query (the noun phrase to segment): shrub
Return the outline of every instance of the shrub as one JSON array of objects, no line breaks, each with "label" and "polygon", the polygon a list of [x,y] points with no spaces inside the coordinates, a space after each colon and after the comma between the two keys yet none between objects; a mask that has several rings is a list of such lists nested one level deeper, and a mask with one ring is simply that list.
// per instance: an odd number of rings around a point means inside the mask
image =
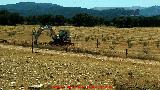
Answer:
[{"label": "shrub", "polygon": [[159,39],[155,42],[157,47],[158,49],[160,46],[160,39]]},{"label": "shrub", "polygon": [[132,45],[132,40],[130,39],[127,40],[128,48],[131,48],[133,44]]},{"label": "shrub", "polygon": [[104,38],[103,36],[102,41],[104,41],[105,43],[106,39],[105,36]]},{"label": "shrub", "polygon": [[143,52],[146,54],[150,53],[149,52],[149,48],[147,47],[143,47]]},{"label": "shrub", "polygon": [[13,32],[8,32],[8,36],[12,36],[16,34],[18,32],[14,31],[11,31]]},{"label": "shrub", "polygon": [[85,40],[86,42],[89,41],[90,37],[88,36],[84,38],[86,39]]}]

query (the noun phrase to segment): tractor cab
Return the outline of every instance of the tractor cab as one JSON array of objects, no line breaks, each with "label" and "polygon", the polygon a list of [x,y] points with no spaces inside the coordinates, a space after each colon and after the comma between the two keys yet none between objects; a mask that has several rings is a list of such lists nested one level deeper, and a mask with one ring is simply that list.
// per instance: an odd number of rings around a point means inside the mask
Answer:
[{"label": "tractor cab", "polygon": [[69,30],[60,30],[58,35],[56,35],[53,39],[53,44],[58,45],[66,45],[70,43],[71,43],[71,39]]}]

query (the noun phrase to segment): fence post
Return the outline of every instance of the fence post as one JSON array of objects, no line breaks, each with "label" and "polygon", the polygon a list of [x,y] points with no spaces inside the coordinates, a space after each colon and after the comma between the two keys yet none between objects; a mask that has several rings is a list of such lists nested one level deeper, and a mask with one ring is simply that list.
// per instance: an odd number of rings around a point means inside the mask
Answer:
[{"label": "fence post", "polygon": [[97,38],[97,43],[96,44],[98,49],[99,42]]},{"label": "fence post", "polygon": [[128,49],[126,49],[126,59],[128,55]]},{"label": "fence post", "polygon": [[32,52],[33,54],[33,49],[34,45],[33,40],[33,36],[34,34],[32,29]]}]

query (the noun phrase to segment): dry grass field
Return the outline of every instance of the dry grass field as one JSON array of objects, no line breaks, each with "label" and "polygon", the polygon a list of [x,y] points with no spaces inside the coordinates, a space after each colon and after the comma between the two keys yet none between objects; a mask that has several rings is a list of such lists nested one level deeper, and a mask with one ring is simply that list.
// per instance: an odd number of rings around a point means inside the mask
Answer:
[{"label": "dry grass field", "polygon": [[[56,29],[55,31],[57,34],[60,29],[66,29],[70,30],[72,38],[72,42],[75,43],[75,47],[92,51],[96,51],[100,53],[101,56],[78,53],[51,50],[41,49],[35,49],[37,53],[31,53],[31,47],[25,47],[6,45],[0,44],[0,90],[26,90],[30,87],[34,85],[42,85],[41,90],[53,90],[48,86],[63,85],[85,85],[83,86],[90,85],[111,85],[113,90],[160,90],[160,66],[159,62],[160,58],[160,50],[159,46],[160,42],[160,28],[118,28],[101,26],[93,27],[80,27],[64,26],[59,27],[55,27]],[[18,26],[0,26],[0,39],[4,39],[8,41],[13,44],[31,44],[32,32],[33,28],[38,28],[38,25],[20,25]],[[49,42],[51,39],[49,36],[49,32],[44,31],[39,39],[39,43]],[[128,49],[128,58],[124,58],[126,49]],[[97,38],[99,43],[98,48],[96,44],[97,42]],[[113,57],[107,57],[103,58],[103,55]],[[135,58],[141,58],[139,59],[133,59]],[[139,60],[144,59],[146,60]]]},{"label": "dry grass field", "polygon": [[[57,35],[59,30],[62,29],[70,30],[72,38],[72,42],[75,43],[75,47],[83,49],[97,52],[103,55],[115,57],[120,57],[124,58],[126,54],[126,49],[128,49],[128,57],[133,58],[146,59],[151,60],[159,60],[160,58],[160,28],[148,27],[150,28],[140,28],[142,27],[136,28],[121,28],[109,27],[101,26],[103,27],[98,26],[94,27],[80,27],[66,26],[62,26],[60,27],[54,27],[56,28],[55,33],[56,31]],[[31,45],[31,36],[33,28],[37,30],[39,26],[35,25],[21,25],[17,26],[0,26],[0,39],[6,39],[17,44],[21,43],[25,44],[27,43]],[[48,33],[47,30],[43,32],[39,39],[39,43],[42,43],[47,42],[47,43],[52,40],[49,36],[50,31]],[[98,49],[97,46],[97,38],[98,40]]]},{"label": "dry grass field", "polygon": [[[32,54],[31,52],[31,48],[26,47],[26,48],[21,47],[17,46],[10,46],[0,45],[0,81],[0,88],[3,90],[27,90],[29,86],[30,87],[34,85],[42,85],[41,89],[39,90],[57,90],[52,88],[48,88],[49,86],[62,85],[74,85],[72,86],[81,85],[85,86],[89,85],[93,85],[95,86],[106,85],[111,86],[114,88],[108,90],[159,90],[160,88],[160,64],[149,64],[133,62],[126,62],[124,58],[124,60],[120,58],[115,58],[97,59],[92,57],[82,56],[79,54],[72,55],[71,53],[67,53],[58,51],[54,51],[38,49],[37,53]],[[94,88],[96,89],[91,89],[94,90],[98,90],[98,88]],[[116,61],[112,60],[110,59],[116,59]],[[82,87],[81,89],[78,90],[82,90]]]}]

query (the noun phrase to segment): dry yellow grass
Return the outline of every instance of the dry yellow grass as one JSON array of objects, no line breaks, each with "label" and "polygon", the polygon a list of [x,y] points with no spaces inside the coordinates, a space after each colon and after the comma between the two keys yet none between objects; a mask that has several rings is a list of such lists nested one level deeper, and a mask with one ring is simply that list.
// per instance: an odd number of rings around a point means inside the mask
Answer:
[{"label": "dry yellow grass", "polygon": [[[94,27],[80,27],[66,26],[62,26],[60,27],[56,27],[55,33],[56,32],[58,35],[58,31],[61,29],[67,29],[71,31],[72,41],[74,44],[75,42],[75,47],[77,47],[83,49],[87,49],[87,50],[100,52],[102,54],[110,56],[114,56],[125,57],[125,50],[128,49],[128,57],[132,58],[151,59],[158,60],[159,62],[160,56],[160,47],[158,49],[158,45],[160,46],[160,28],[156,27],[142,28],[141,27],[137,28],[121,28],[109,27],[101,26],[103,27],[98,26]],[[24,25],[20,26],[0,26],[0,39],[6,39],[13,42],[13,41],[16,43],[22,43],[26,42],[31,44],[31,35],[33,28],[36,28],[36,31],[39,26],[37,25]],[[39,43],[42,42],[47,42],[47,43],[52,40],[49,36],[49,32],[45,31],[44,31],[40,37],[39,39]],[[132,44],[132,48],[128,48],[128,44],[127,41],[130,40]],[[96,48],[96,44],[97,40],[98,39],[100,43],[99,48]],[[113,55],[109,55],[112,51]],[[146,43],[146,46],[143,45]]]},{"label": "dry yellow grass", "polygon": [[[108,60],[99,59],[90,57],[85,57],[61,53],[62,54],[54,53],[47,53],[51,51],[46,51],[32,54],[29,48],[29,51],[24,48],[18,50],[13,49],[13,47],[8,46],[9,48],[0,47],[0,88],[6,90],[14,89],[17,90],[20,88],[25,88],[25,90],[30,86],[34,85],[38,85],[43,84],[42,90],[48,90],[48,88],[44,88],[49,85],[53,86],[62,84],[63,86],[66,82],[67,85],[87,85],[93,83],[93,85],[110,85],[114,87],[113,89],[120,90],[129,90],[127,89],[136,90],[147,89],[156,90],[160,90],[160,65],[147,64],[134,62],[124,62],[129,59],[124,59],[121,62],[121,58],[108,58]],[[155,41],[159,40],[160,32],[159,28],[126,28],[102,27],[80,27],[64,26],[62,27],[56,27],[56,34],[60,28],[69,29],[71,32],[72,40],[75,44],[75,46],[80,48],[94,51],[98,51],[101,53],[110,50],[109,46],[115,49],[111,51],[121,52],[125,56],[124,50],[129,47],[127,45],[127,40],[129,39],[133,40],[133,47],[129,49],[129,56],[134,58],[135,57],[150,57],[154,57],[158,62],[160,58],[159,56],[160,52],[156,45]],[[27,42],[31,44],[31,33],[34,27],[38,29],[38,26],[32,25],[25,25],[21,26],[0,26],[0,39],[5,39],[11,42],[19,43],[23,43]],[[40,37],[39,42],[49,42],[51,39],[45,30]],[[150,42],[148,47],[149,53],[144,55],[143,46],[143,41]],[[99,48],[96,48],[96,39],[99,38],[100,44]],[[90,39],[87,41],[85,40],[89,37]]]},{"label": "dry yellow grass", "polygon": [[[114,87],[113,90],[128,89],[136,90],[143,89],[147,89],[156,90],[160,89],[160,73],[159,68],[160,70],[160,65],[141,64],[131,62],[106,60],[91,58],[90,57],[74,56],[63,52],[59,53],[55,51],[52,52],[54,53],[48,53],[51,51],[44,51],[44,53],[41,52],[32,54],[30,48],[17,47],[13,46],[1,46],[0,49],[0,83],[0,88],[5,90],[23,88],[27,88],[33,85],[39,85],[41,84],[45,86],[40,89],[45,90],[43,89],[47,90],[50,88],[44,88],[50,85],[50,86],[61,85],[81,85],[85,86],[92,83],[92,85],[110,85]],[[9,48],[4,48],[7,47]]]}]

